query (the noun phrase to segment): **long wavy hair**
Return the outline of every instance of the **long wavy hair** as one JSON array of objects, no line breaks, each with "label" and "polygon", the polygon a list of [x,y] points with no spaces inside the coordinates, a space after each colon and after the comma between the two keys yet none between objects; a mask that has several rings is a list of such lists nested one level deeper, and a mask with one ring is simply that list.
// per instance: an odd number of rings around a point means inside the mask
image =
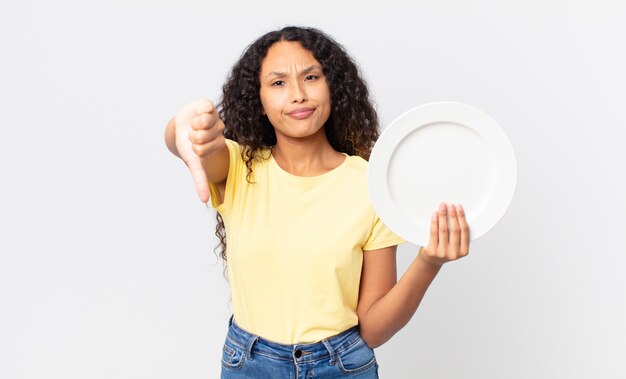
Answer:
[{"label": "long wavy hair", "polygon": [[[379,135],[377,113],[365,82],[356,63],[348,54],[345,49],[330,36],[315,28],[290,26],[263,35],[247,47],[233,68],[223,87],[223,97],[217,108],[225,126],[224,135],[242,146],[242,158],[246,164],[248,172],[247,181],[251,181],[253,159],[260,156],[261,151],[276,144],[276,137],[274,129],[268,118],[264,115],[260,97],[260,74],[262,63],[270,47],[280,41],[298,42],[306,49],[313,53],[316,60],[321,63],[329,87],[331,100],[331,110],[329,118],[324,127],[325,133],[330,144],[336,151],[359,156],[368,160],[373,146]],[[224,262],[224,275],[227,280],[226,233],[225,226],[221,215],[217,213],[216,235],[220,241],[216,249]]]}]

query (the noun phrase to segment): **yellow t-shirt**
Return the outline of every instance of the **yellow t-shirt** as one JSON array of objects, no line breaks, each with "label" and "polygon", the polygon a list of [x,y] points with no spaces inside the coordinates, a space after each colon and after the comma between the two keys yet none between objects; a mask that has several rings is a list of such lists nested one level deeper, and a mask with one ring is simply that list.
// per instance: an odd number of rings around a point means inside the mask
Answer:
[{"label": "yellow t-shirt", "polygon": [[238,325],[250,332],[272,341],[285,344],[316,342],[359,324],[356,312],[363,255],[363,250],[374,250],[405,242],[383,225],[370,203],[367,187],[367,161],[357,156],[348,156],[340,166],[322,175],[311,177],[294,176],[280,168],[267,149],[264,153],[265,159],[255,158],[250,184],[246,179],[247,169],[241,155],[241,146],[227,138],[230,160],[224,200],[219,206],[220,196],[214,186],[210,186],[212,206],[222,215],[226,229],[228,274],[231,290],[234,318]]}]

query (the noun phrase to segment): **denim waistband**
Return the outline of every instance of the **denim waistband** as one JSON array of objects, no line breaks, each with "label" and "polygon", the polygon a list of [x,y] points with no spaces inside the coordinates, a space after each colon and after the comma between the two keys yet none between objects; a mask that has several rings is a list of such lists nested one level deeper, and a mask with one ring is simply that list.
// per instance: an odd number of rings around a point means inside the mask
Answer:
[{"label": "denim waistband", "polygon": [[278,343],[264,338],[249,332],[240,327],[234,320],[234,316],[231,315],[229,322],[229,331],[227,336],[227,340],[245,350],[245,354],[249,360],[256,354],[281,360],[295,361],[297,363],[312,362],[330,357],[330,365],[334,364],[336,355],[360,341],[361,337],[359,333],[358,325],[352,327],[336,335],[324,339],[318,342],[294,344],[291,345]]}]

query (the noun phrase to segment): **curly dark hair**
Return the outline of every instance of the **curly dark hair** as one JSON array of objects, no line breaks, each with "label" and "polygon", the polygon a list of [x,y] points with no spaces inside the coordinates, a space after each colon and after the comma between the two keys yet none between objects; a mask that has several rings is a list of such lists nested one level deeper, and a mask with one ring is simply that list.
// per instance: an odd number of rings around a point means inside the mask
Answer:
[{"label": "curly dark hair", "polygon": [[[276,144],[276,137],[274,129],[268,118],[264,115],[260,97],[260,74],[262,63],[270,47],[280,41],[298,42],[306,49],[312,52],[316,60],[321,63],[330,90],[331,112],[324,128],[329,143],[336,151],[359,156],[368,160],[373,146],[379,135],[377,113],[365,82],[356,63],[332,37],[315,28],[290,26],[263,35],[247,47],[234,67],[223,87],[223,97],[217,108],[225,125],[224,136],[243,146],[242,158],[246,163],[249,182],[252,174],[252,161],[259,152]],[[224,261],[224,273],[226,277],[226,235],[224,223],[219,213],[217,213],[216,235],[219,240],[219,255]]]}]

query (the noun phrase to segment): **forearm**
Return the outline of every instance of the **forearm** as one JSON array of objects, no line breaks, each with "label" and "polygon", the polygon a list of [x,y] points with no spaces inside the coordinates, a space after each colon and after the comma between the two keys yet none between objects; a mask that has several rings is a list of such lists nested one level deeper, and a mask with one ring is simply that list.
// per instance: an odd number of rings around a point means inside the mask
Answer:
[{"label": "forearm", "polygon": [[373,304],[365,314],[359,319],[360,331],[363,338],[370,347],[374,348],[383,344],[407,324],[416,311],[429,286],[442,266],[427,263],[417,256],[401,278],[388,293]]},{"label": "forearm", "polygon": [[176,149],[175,122],[175,118],[172,118],[168,123],[166,127],[165,134],[165,140],[167,148],[175,155],[179,157],[180,159],[180,155],[177,148]]}]

